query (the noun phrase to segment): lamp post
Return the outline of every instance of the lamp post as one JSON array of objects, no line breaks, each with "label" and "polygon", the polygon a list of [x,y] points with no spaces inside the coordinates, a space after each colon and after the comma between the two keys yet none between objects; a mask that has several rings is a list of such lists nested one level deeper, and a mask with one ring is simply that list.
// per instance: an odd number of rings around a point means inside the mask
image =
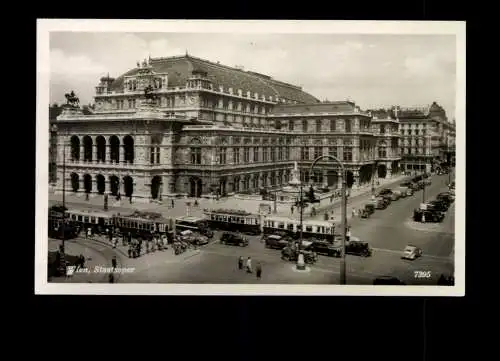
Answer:
[{"label": "lamp post", "polygon": [[313,169],[317,162],[323,159],[327,158],[334,161],[340,166],[342,174],[342,239],[342,254],[341,259],[340,280],[340,284],[345,285],[346,283],[346,247],[347,225],[347,187],[346,170],[344,166],[340,160],[334,156],[330,155],[323,155],[316,158],[311,165],[309,172],[312,175]]},{"label": "lamp post", "polygon": [[376,166],[378,162],[378,161],[375,160],[372,167],[372,180],[371,191],[373,196],[375,192],[375,183],[374,185],[375,180],[375,176]]}]

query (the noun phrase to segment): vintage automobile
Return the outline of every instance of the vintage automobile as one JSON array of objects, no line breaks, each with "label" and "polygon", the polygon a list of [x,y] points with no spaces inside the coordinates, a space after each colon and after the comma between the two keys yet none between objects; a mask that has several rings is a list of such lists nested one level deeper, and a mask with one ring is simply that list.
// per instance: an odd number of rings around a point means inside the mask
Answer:
[{"label": "vintage automobile", "polygon": [[205,245],[209,243],[209,239],[205,236],[200,233],[191,231],[191,230],[180,231],[180,239],[184,242],[191,243],[189,244],[196,245]]},{"label": "vintage automobile", "polygon": [[249,242],[247,238],[242,236],[238,234],[228,232],[224,232],[221,237],[220,242],[221,244],[228,245],[233,245],[242,246],[240,247],[248,246]]},{"label": "vintage automobile", "polygon": [[288,245],[290,241],[290,240],[287,236],[283,235],[284,236],[280,235],[273,234],[264,236],[265,247],[267,248],[276,249],[282,249]]},{"label": "vintage automobile", "polygon": [[404,285],[406,284],[397,278],[392,276],[379,276],[381,277],[377,277],[373,282],[373,285]]},{"label": "vintage automobile", "polygon": [[361,211],[361,217],[363,218],[367,218],[372,214],[375,212],[375,205],[372,203],[367,203],[369,204],[365,204]]},{"label": "vintage automobile", "polygon": [[438,194],[436,198],[436,199],[440,200],[444,200],[448,202],[450,204],[454,202],[455,198],[456,197],[449,192],[443,192],[439,194]]},{"label": "vintage automobile", "polygon": [[449,206],[449,204],[445,202],[447,201],[436,200],[432,200],[434,201],[430,201],[427,203],[428,209],[442,212],[446,212],[448,210]]},{"label": "vintage automobile", "polygon": [[412,188],[410,187],[405,186],[401,186],[396,190],[399,190],[401,193],[403,197],[412,196],[414,192]]},{"label": "vintage automobile", "polygon": [[317,253],[310,248],[313,242],[309,241],[303,241],[300,250],[295,244],[289,245],[282,249],[281,254],[281,258],[286,261],[290,261],[293,262],[297,261],[300,253],[304,254],[304,262],[307,264],[314,264],[318,259]]},{"label": "vintage automobile", "polygon": [[378,196],[381,196],[388,195],[392,194],[393,191],[391,189],[387,188],[383,188],[378,192]]},{"label": "vintage automobile", "polygon": [[323,240],[314,240],[311,246],[311,250],[312,250],[318,254],[325,255],[331,257],[341,257],[342,253],[342,249],[340,244],[337,242],[333,243],[329,241]]},{"label": "vintage automobile", "polygon": [[386,209],[389,203],[388,202],[385,198],[381,197],[378,197],[374,200],[376,201],[372,201],[374,205],[375,209],[377,209],[381,210]]},{"label": "vintage automobile", "polygon": [[449,189],[455,189],[455,181],[452,181],[448,186]]},{"label": "vintage automobile", "polygon": [[410,260],[414,260],[417,258],[422,256],[422,250],[419,248],[413,245],[407,245],[404,250],[401,258],[403,259]]},{"label": "vintage automobile", "polygon": [[401,192],[398,190],[394,190],[391,195],[391,201],[395,201],[399,200],[402,196]]},{"label": "vintage automobile", "polygon": [[400,187],[406,187],[412,189],[414,191],[418,189],[416,188],[418,188],[416,183],[409,181],[408,182],[404,182],[400,184]]},{"label": "vintage automobile", "polygon": [[443,221],[444,217],[444,213],[443,213],[439,211],[426,209],[427,210],[419,209],[415,209],[413,215],[413,220],[416,222],[423,222],[423,221],[425,217],[425,222],[434,222],[439,223]]},{"label": "vintage automobile", "polygon": [[360,240],[359,238],[355,237],[351,237],[349,241],[347,242],[346,243],[346,254],[367,257],[371,256],[373,252],[368,243],[368,242]]}]

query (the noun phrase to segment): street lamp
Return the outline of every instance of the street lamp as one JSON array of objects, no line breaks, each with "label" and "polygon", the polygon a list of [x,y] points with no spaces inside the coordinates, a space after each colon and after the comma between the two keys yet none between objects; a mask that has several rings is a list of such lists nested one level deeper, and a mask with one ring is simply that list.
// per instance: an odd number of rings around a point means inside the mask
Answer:
[{"label": "street lamp", "polygon": [[379,161],[375,160],[372,167],[372,182],[371,191],[373,196],[375,192],[375,183],[374,185],[375,180],[375,176],[376,166],[378,163],[378,162]]},{"label": "street lamp", "polygon": [[[323,159],[327,158],[334,161],[340,166],[342,174],[342,239],[342,254],[341,259],[340,280],[340,284],[345,285],[346,283],[346,247],[347,225],[347,189],[346,170],[342,163],[339,159],[334,156],[330,155],[323,155],[316,158],[313,162],[308,173],[312,174],[313,169],[317,162]],[[302,236],[301,239],[302,242]]]}]

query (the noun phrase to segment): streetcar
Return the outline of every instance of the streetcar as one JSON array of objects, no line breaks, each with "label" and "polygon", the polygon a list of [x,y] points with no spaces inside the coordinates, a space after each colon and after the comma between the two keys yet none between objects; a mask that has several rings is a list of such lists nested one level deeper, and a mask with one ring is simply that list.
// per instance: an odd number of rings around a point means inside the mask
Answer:
[{"label": "streetcar", "polygon": [[113,216],[112,219],[113,225],[118,232],[122,234],[126,234],[130,233],[131,236],[135,238],[141,238],[150,239],[155,234],[166,235],[172,227],[171,226],[171,220],[163,217],[160,213],[135,211],[133,214],[123,215],[118,214]]},{"label": "streetcar", "polygon": [[104,212],[87,210],[79,210],[74,209],[66,211],[67,217],[71,224],[79,227],[85,229],[91,228],[94,233],[104,233],[106,228],[110,228],[113,224],[113,216]]},{"label": "streetcar", "polygon": [[211,210],[205,209],[204,211],[209,227],[220,230],[238,232],[255,235],[261,234],[260,215],[250,213],[245,211],[229,209],[217,209]]},{"label": "streetcar", "polygon": [[64,239],[71,239],[77,237],[77,230],[71,222],[67,219],[66,208],[61,206],[54,206],[49,208],[48,217],[48,236],[51,238]]},{"label": "streetcar", "polygon": [[205,218],[190,216],[180,217],[175,219],[175,232],[178,233],[188,230],[193,232],[198,233],[209,238],[213,238],[213,231],[209,227],[207,220]]},{"label": "streetcar", "polygon": [[[285,234],[295,239],[300,238],[300,230],[301,224],[299,220],[283,217],[268,217],[264,220],[263,229],[265,235],[270,234]],[[305,220],[302,222],[303,228],[302,237],[305,239],[316,238],[314,239],[334,241],[335,236],[335,226],[332,222],[317,220]]]}]

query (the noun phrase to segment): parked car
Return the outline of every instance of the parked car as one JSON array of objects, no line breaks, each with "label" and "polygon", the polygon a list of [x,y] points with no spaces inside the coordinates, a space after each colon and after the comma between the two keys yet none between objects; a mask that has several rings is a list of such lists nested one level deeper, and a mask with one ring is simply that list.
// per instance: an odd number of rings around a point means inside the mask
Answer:
[{"label": "parked car", "polygon": [[438,223],[443,221],[444,217],[444,213],[434,210],[429,210],[415,209],[413,215],[413,220],[417,222],[422,222],[424,218],[422,217],[425,217],[425,222],[436,222]]},{"label": "parked car", "polygon": [[361,211],[361,217],[364,218],[368,218],[369,216],[375,212],[375,205],[372,203],[368,203],[367,205],[366,203]]},{"label": "parked car", "polygon": [[436,198],[439,199],[444,199],[448,201],[450,203],[454,202],[455,198],[456,197],[449,192],[444,192],[439,194],[438,194]]},{"label": "parked car", "polygon": [[401,193],[403,197],[408,196],[412,196],[414,193],[413,188],[408,186],[401,186],[397,189],[402,192]]},{"label": "parked car", "polygon": [[267,235],[264,237],[265,245],[266,248],[278,249],[282,249],[288,245],[290,241],[288,237],[279,235],[271,234],[273,235]]},{"label": "parked car", "polygon": [[383,188],[378,192],[378,196],[381,196],[388,195],[392,194],[393,191],[391,189],[387,188]]},{"label": "parked car", "polygon": [[339,243],[334,243],[324,240],[314,240],[311,246],[311,250],[319,254],[325,255],[331,257],[341,257],[342,253],[342,249]]},{"label": "parked car", "polygon": [[386,209],[388,205],[388,203],[386,199],[382,197],[379,197],[372,201],[372,204],[374,204],[375,209],[380,209],[378,210]]},{"label": "parked car", "polygon": [[391,201],[396,201],[400,199],[401,197],[402,196],[400,191],[398,190],[396,190],[392,192],[391,197]]},{"label": "parked car", "polygon": [[405,259],[410,260],[414,260],[417,258],[422,256],[422,250],[419,248],[413,245],[407,245],[404,250],[403,253],[402,258]]},{"label": "parked car", "polygon": [[410,182],[404,182],[400,184],[400,187],[406,187],[412,189],[414,191],[418,189],[417,184],[413,182],[409,181]]},{"label": "parked car", "polygon": [[446,212],[448,209],[449,205],[443,201],[438,200],[434,200],[427,203],[427,205],[430,210],[434,210],[442,212]]},{"label": "parked car", "polygon": [[221,244],[230,245],[244,246],[248,246],[249,242],[247,238],[242,236],[241,235],[227,232],[224,232],[221,237],[220,242]]},{"label": "parked car", "polygon": [[377,277],[373,282],[373,285],[405,285],[405,283],[398,279],[398,278],[390,276],[379,276],[381,277]]}]

